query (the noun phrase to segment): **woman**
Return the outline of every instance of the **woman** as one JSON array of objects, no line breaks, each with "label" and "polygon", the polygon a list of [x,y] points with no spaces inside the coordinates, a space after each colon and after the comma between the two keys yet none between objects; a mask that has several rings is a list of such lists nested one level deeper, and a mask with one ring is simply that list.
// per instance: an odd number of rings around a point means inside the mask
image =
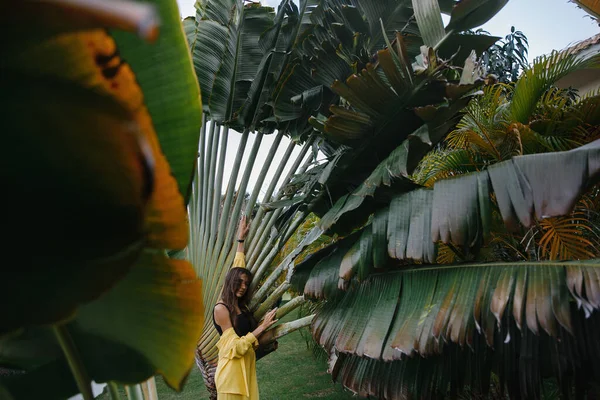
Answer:
[{"label": "woman", "polygon": [[215,327],[221,336],[217,346],[219,352],[217,369],[215,375],[215,381],[218,400],[259,400],[259,395],[255,369],[256,358],[255,350],[259,345],[259,339],[268,328],[276,322],[275,316],[277,308],[268,312],[261,323],[257,324],[247,306],[249,295],[248,289],[253,275],[245,267],[244,252],[244,241],[249,229],[246,217],[243,216],[239,227],[238,246],[233,268],[227,274],[220,299],[214,307],[213,320]]}]

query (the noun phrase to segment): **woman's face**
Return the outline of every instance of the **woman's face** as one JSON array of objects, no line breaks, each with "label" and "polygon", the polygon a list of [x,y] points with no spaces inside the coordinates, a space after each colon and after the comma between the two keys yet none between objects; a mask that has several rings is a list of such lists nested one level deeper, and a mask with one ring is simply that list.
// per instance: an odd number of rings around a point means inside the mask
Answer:
[{"label": "woman's face", "polygon": [[238,284],[236,292],[236,298],[240,298],[244,296],[250,283],[249,281],[249,277],[247,275],[243,274],[239,277],[238,282]]}]

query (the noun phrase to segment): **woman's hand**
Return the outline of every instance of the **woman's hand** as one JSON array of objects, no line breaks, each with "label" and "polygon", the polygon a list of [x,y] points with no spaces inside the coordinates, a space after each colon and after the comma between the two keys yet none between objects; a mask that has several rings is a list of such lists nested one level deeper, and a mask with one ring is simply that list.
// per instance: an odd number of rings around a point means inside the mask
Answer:
[{"label": "woman's hand", "polygon": [[270,327],[275,323],[278,321],[275,317],[277,311],[277,307],[267,313],[264,318],[259,325],[253,332],[254,336],[258,338],[261,335]]},{"label": "woman's hand", "polygon": [[275,317],[276,316],[277,308],[274,308],[274,309],[268,312],[265,316],[260,325],[263,327],[263,330],[266,330],[271,326],[278,321]]},{"label": "woman's hand", "polygon": [[244,251],[244,241],[246,238],[248,234],[250,226],[246,216],[242,216],[238,227],[238,237],[237,250],[235,251],[243,253]]},{"label": "woman's hand", "polygon": [[245,215],[241,217],[240,222],[238,228],[238,240],[245,240],[248,234],[250,227],[250,223],[248,222],[247,215],[246,217]]}]

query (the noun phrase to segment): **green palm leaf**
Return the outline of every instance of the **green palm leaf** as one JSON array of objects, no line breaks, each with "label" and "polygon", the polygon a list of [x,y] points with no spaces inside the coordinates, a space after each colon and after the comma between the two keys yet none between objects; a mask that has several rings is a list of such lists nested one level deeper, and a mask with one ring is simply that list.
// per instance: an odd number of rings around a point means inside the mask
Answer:
[{"label": "green palm leaf", "polygon": [[[572,375],[559,376],[567,367],[586,375],[580,360],[590,360],[599,355],[597,346],[585,341],[577,342],[576,337],[587,334],[597,335],[600,300],[597,284],[600,273],[600,263],[597,259],[583,262],[551,263],[468,264],[457,266],[424,268],[415,266],[383,274],[373,275],[361,282],[356,282],[335,301],[328,301],[315,318],[311,326],[315,339],[329,352],[335,349],[339,356],[334,360],[333,375],[349,388],[363,395],[396,398],[443,396],[454,390],[462,390],[467,386],[487,394],[491,373],[498,374],[511,394],[540,393],[543,375],[550,374],[559,379],[573,379]],[[569,348],[569,344],[583,351],[579,359]],[[462,373],[448,374],[447,368],[459,368]],[[527,354],[540,351],[540,357],[532,358]],[[546,372],[530,375],[530,369]],[[562,345],[556,346],[552,340],[560,340]],[[580,304],[580,310],[575,306],[574,299]],[[546,366],[548,362],[554,363],[551,369]],[[593,372],[587,378],[594,379]]]},{"label": "green palm leaf", "polygon": [[474,154],[466,150],[458,149],[457,150],[439,151],[434,150],[430,152],[422,159],[419,167],[413,176],[417,183],[428,187],[432,187],[436,181],[480,170],[485,165],[478,153]]},{"label": "green palm leaf", "polygon": [[[437,182],[432,189],[420,189],[396,196],[388,208],[377,211],[375,215],[387,215],[388,223],[387,231],[380,231],[373,223],[363,228],[364,234],[359,240],[383,240],[387,242],[389,256],[401,260],[408,259],[429,262],[435,262],[435,242],[451,243],[465,248],[478,247],[486,240],[490,227],[491,193],[495,193],[495,198],[506,226],[514,232],[520,225],[530,227],[543,218],[568,214],[573,208],[576,201],[600,172],[592,166],[600,156],[599,148],[600,142],[596,141],[582,148],[566,152],[516,157],[509,161],[493,165],[487,170]],[[347,209],[333,207],[313,231],[318,232],[329,228]],[[352,265],[353,270],[361,263],[373,263],[372,254],[362,254]],[[548,181],[540,178],[539,173],[553,172],[554,180]],[[331,246],[339,246],[339,242]]]},{"label": "green palm leaf", "polygon": [[557,81],[561,78],[574,71],[583,68],[597,68],[600,57],[592,57],[585,59],[580,59],[574,55],[557,52],[553,52],[551,55],[539,57],[534,60],[533,67],[525,70],[522,77],[517,82],[510,105],[510,113],[513,120],[526,124],[534,111],[538,101],[547,90]]},{"label": "green palm leaf", "polygon": [[196,17],[196,37],[192,44],[192,56],[204,100],[204,111],[209,114],[213,120],[222,123],[231,119],[234,113],[245,103],[247,92],[253,80],[260,73],[264,51],[259,44],[260,36],[272,26],[274,15],[272,9],[254,4],[245,6],[241,0],[222,0],[215,2],[207,2],[198,7]]}]

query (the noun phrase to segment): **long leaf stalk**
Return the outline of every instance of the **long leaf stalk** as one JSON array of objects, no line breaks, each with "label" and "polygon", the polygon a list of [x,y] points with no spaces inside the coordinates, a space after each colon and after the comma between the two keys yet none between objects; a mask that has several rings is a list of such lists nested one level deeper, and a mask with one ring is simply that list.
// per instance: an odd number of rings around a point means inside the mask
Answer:
[{"label": "long leaf stalk", "polygon": [[211,219],[210,217],[210,213],[212,206],[212,197],[214,182],[214,164],[216,161],[216,152],[215,141],[218,146],[218,137],[215,132],[219,129],[218,125],[213,121],[212,121],[207,145],[205,163],[205,174],[203,188],[205,188],[202,215],[203,224],[202,237],[202,241],[201,248],[209,248],[210,228]]},{"label": "long leaf stalk", "polygon": [[[311,136],[304,145],[287,173],[277,194],[274,200],[280,200],[283,195],[282,188],[290,182],[294,174],[304,172],[298,169],[311,146],[314,140],[314,136]],[[280,164],[280,166],[276,174],[277,180],[273,180],[266,193],[264,202],[269,202],[277,182],[286,165],[289,160],[289,154],[291,154],[292,146],[296,146],[291,142],[286,155]],[[251,254],[251,258],[258,243],[262,243],[264,239],[261,232],[264,232],[264,228],[258,229],[253,226],[249,234],[249,240],[250,246],[247,253]],[[265,215],[265,211],[261,208],[257,214],[255,220],[259,222],[263,220],[263,215]],[[305,164],[307,165],[311,159],[310,156]],[[258,242],[256,239],[258,237]]]},{"label": "long leaf stalk", "polygon": [[278,149],[281,142],[283,136],[283,132],[281,130],[276,136],[269,151],[269,152],[263,161],[264,163],[254,186],[253,191],[246,205],[245,215],[251,216],[252,212],[266,176],[269,170],[275,155]]},{"label": "long leaf stalk", "polygon": [[219,202],[220,193],[215,193],[215,180],[218,157],[221,126],[217,124],[213,124],[214,131],[211,131],[212,143],[212,148],[210,152],[211,156],[210,161],[210,166],[208,180],[207,205],[206,210],[205,235],[207,239],[208,246],[210,246],[210,239],[212,232],[212,224],[214,219],[212,213],[214,211],[213,206],[215,202]]},{"label": "long leaf stalk", "polygon": [[259,261],[259,256],[263,255],[266,247],[272,246],[274,239],[270,237],[271,229],[281,214],[284,209],[278,209],[268,214],[263,218],[264,222],[258,232],[259,235],[256,236],[256,246],[248,252],[248,263],[254,273],[256,266],[260,265],[262,259]]},{"label": "long leaf stalk", "polygon": [[[216,243],[210,248],[202,248],[206,258],[203,265],[206,287],[215,288],[219,281],[215,281],[214,277],[219,266],[212,263],[213,254],[218,252],[222,246],[224,241],[225,231],[229,217],[229,211],[231,207],[235,191],[238,175],[249,136],[249,131],[246,130],[242,135],[237,151],[227,189],[221,215]],[[211,304],[213,303],[206,301],[210,299],[205,298],[205,304]],[[210,294],[210,291],[205,292]]]},{"label": "long leaf stalk", "polygon": [[193,250],[193,262],[197,273],[200,266],[198,262],[202,247],[200,233],[202,225],[201,212],[202,208],[202,204],[204,200],[203,195],[204,167],[206,132],[206,128],[208,124],[208,117],[206,113],[203,116],[203,122],[199,142],[197,169],[197,175],[195,181],[195,190],[191,201],[192,205],[191,223],[192,235],[191,240],[195,238],[198,242],[194,243],[190,243]]},{"label": "long leaf stalk", "polygon": [[[280,237],[277,243],[281,245],[282,248],[302,223],[304,219],[310,212],[310,210],[296,213],[296,217],[293,216],[289,219],[295,219],[287,230],[285,235]],[[278,245],[271,249],[268,253],[255,275],[253,282],[256,282],[261,280],[268,267],[274,260],[280,248],[280,246]],[[280,277],[284,270],[276,268],[272,273],[273,274],[277,273],[276,277],[270,277],[266,280],[271,284]],[[261,288],[255,295],[253,299],[259,302],[263,299],[266,292]],[[265,281],[264,286],[269,286]],[[269,249],[268,248],[265,248],[265,252]]]},{"label": "long leaf stalk", "polygon": [[273,328],[274,332],[274,340],[278,339],[286,335],[302,328],[306,327],[310,325],[315,316],[314,314],[312,315],[295,320],[279,324]]},{"label": "long leaf stalk", "polygon": [[156,382],[154,377],[152,377],[146,381],[143,385],[147,390],[147,395],[145,389],[146,400],[158,400],[158,395],[156,386]]},{"label": "long leaf stalk", "polygon": [[[227,224],[229,220],[229,215],[236,189],[238,176],[250,133],[247,129],[242,135],[236,154],[236,155],[229,180],[221,213],[221,217],[219,223],[219,228],[217,234],[217,240],[213,247],[209,249],[211,254],[208,259],[212,259],[212,253],[218,249],[223,245]],[[212,266],[207,266],[208,270],[213,270]]]},{"label": "long leaf stalk", "polygon": [[275,241],[276,241],[276,237],[271,235],[271,231],[284,209],[279,209],[264,218],[268,221],[267,222],[263,230],[259,239],[259,246],[256,247],[254,252],[249,254],[249,264],[253,273],[254,273],[259,265],[262,265],[262,263],[268,250],[272,248]]},{"label": "long leaf stalk", "polygon": [[[210,131],[205,150],[205,159],[200,161],[200,162],[204,161],[204,174],[202,178],[202,200],[201,198],[202,208],[200,211],[202,224],[202,228],[200,234],[200,248],[207,249],[208,235],[207,227],[208,223],[209,197],[208,192],[209,188],[210,162],[213,157],[212,148],[213,150],[214,133],[216,122],[211,121]],[[201,257],[199,262],[202,267],[206,262],[206,257]],[[202,251],[201,255],[206,255],[206,253]]]},{"label": "long leaf stalk", "polygon": [[290,282],[284,282],[279,286],[269,295],[265,301],[261,303],[257,310],[254,312],[254,316],[259,320],[270,310],[290,287]]},{"label": "long leaf stalk", "polygon": [[224,169],[229,128],[224,128],[221,134],[218,135],[218,140],[220,140],[220,152],[216,147],[214,150],[214,158],[213,162],[217,162],[217,153],[219,153],[219,164],[216,173],[216,177],[210,176],[211,184],[215,186],[212,191],[212,201],[210,213],[210,223],[207,229],[207,240],[204,249],[205,254],[211,254],[211,252],[217,239],[217,227],[221,204],[221,196],[223,173]]},{"label": "long leaf stalk", "polygon": [[276,318],[279,319],[283,318],[286,315],[301,305],[306,302],[304,295],[300,295],[295,297],[277,309]]},{"label": "long leaf stalk", "polygon": [[[307,210],[299,212],[293,215],[285,222],[284,226],[293,221],[287,228],[284,235],[277,237],[277,241],[272,248],[268,245],[264,247],[263,251],[259,260],[260,265],[257,269],[250,289],[253,291],[256,287],[257,283],[261,280],[268,267],[274,260],[278,252],[287,242],[302,223],[307,215],[311,213],[312,206],[309,206]],[[260,301],[264,295],[264,291],[259,290],[255,296],[261,297],[255,300]],[[283,270],[274,269],[279,274],[275,280],[283,273]],[[274,281],[269,278],[268,281],[272,283]],[[275,239],[271,238],[270,243]],[[264,253],[264,258],[261,258]]]},{"label": "long leaf stalk", "polygon": [[[266,224],[261,233],[257,242],[260,246],[255,246],[253,251],[250,252],[249,257],[249,264],[251,267],[252,272],[259,270],[266,260],[268,265],[272,261],[277,253],[275,255],[271,255],[271,250],[270,250],[281,237],[273,236],[270,235],[272,226],[278,221],[280,215],[284,210],[280,208],[271,213],[268,223]],[[304,173],[308,167],[313,161],[312,157],[309,157],[296,173],[300,174]],[[282,188],[290,181],[296,168],[292,168],[282,186]],[[282,198],[283,192],[281,188],[276,199],[279,200]],[[284,227],[293,219],[294,215],[292,215],[288,220],[283,223]],[[284,242],[278,241],[284,244],[290,238],[286,238]],[[297,168],[299,162],[293,165]],[[268,242],[265,244],[265,239]],[[301,158],[299,157],[297,161]]]},{"label": "long leaf stalk", "polygon": [[127,396],[129,400],[144,400],[144,398],[142,388],[140,384],[136,384],[134,385],[129,385],[125,387]]},{"label": "long leaf stalk", "polygon": [[256,261],[256,265],[258,266],[254,272],[253,272],[255,276],[253,281],[254,285],[251,285],[251,290],[254,290],[268,268],[279,251],[279,245],[280,241],[278,236],[269,236],[266,245],[262,249]]},{"label": "long leaf stalk", "polygon": [[215,135],[215,130],[217,125],[215,121],[211,121],[209,133],[207,139],[204,161],[204,171],[205,175],[202,183],[203,190],[202,191],[202,225],[204,228],[204,232],[206,235],[206,225],[208,222],[208,214],[210,197],[209,194],[210,171],[211,161],[213,158],[213,151],[212,153],[214,139]]},{"label": "long leaf stalk", "polygon": [[213,202],[212,218],[211,245],[216,241],[216,235],[219,217],[221,202],[222,185],[225,163],[227,147],[229,132],[229,128],[225,128],[220,136],[221,136],[221,145],[219,157],[219,164],[216,178]]},{"label": "long leaf stalk", "polygon": [[116,383],[112,381],[108,381],[110,382],[107,382],[107,385],[111,400],[121,400],[121,397]]},{"label": "long leaf stalk", "polygon": [[[282,174],[286,166],[293,151],[296,146],[294,142],[290,141],[283,156],[263,197],[262,203],[265,203],[271,200],[271,197]],[[262,225],[265,212],[264,208],[260,207],[256,215],[253,220],[247,239],[248,244],[251,245],[255,243],[253,239],[260,226]]]},{"label": "long leaf stalk", "polygon": [[91,385],[91,380],[84,365],[76,346],[66,326],[64,325],[54,325],[53,330],[54,334],[64,354],[79,390],[85,400],[93,400],[94,397]]},{"label": "long leaf stalk", "polygon": [[236,233],[241,211],[244,201],[244,197],[256,158],[264,134],[260,132],[256,134],[253,146],[247,160],[247,164],[238,189],[238,195],[236,199],[235,205],[231,213],[224,244],[219,254],[218,259],[213,256],[213,265],[222,265],[234,242],[234,234]]},{"label": "long leaf stalk", "polygon": [[[265,270],[271,265],[270,258],[276,256],[278,252],[278,246],[270,246],[270,251],[263,260],[260,264],[255,264],[259,266],[255,270],[251,270],[255,277],[252,283],[259,282],[260,278],[264,275]],[[250,289],[251,291],[255,290],[259,283],[254,283],[256,284],[251,285]],[[267,246],[269,249],[269,243]]]},{"label": "long leaf stalk", "polygon": [[282,262],[275,269],[269,276],[265,281],[261,287],[254,293],[249,306],[250,310],[257,308],[260,303],[266,296],[269,290],[285,270],[288,265]]}]

